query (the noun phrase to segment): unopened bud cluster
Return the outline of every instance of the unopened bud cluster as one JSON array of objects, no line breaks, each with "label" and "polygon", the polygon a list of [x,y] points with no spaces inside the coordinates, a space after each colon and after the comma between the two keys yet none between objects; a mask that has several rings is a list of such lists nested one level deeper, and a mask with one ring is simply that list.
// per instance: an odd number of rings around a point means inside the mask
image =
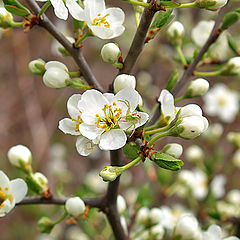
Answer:
[{"label": "unopened bud cluster", "polygon": [[228,0],[196,0],[195,2],[195,6],[199,8],[204,8],[208,10],[216,11],[217,10],[225,5],[226,5],[227,1]]},{"label": "unopened bud cluster", "polygon": [[10,28],[12,23],[13,23],[13,17],[11,13],[7,11],[4,7],[0,7],[0,28],[5,28],[3,29]]}]

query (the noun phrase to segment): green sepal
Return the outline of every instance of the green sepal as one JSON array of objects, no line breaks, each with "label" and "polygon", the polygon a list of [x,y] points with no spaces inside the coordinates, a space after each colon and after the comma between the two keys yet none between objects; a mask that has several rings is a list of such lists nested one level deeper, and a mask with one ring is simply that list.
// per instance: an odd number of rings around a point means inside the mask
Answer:
[{"label": "green sepal", "polygon": [[71,82],[67,85],[70,87],[74,89],[88,90],[92,88],[91,86],[85,84],[85,82],[80,78],[73,78],[69,81]]},{"label": "green sepal", "polygon": [[30,11],[21,4],[16,0],[3,0],[4,6],[6,9],[8,11],[13,14],[20,16],[25,17],[31,14]]},{"label": "green sepal", "polygon": [[139,158],[139,153],[141,152],[140,148],[135,143],[131,142],[127,144],[123,147],[123,152],[126,157],[130,160],[132,161],[136,159],[138,156]]},{"label": "green sepal", "polygon": [[223,18],[222,24],[220,28],[221,31],[222,29],[222,31],[227,29],[237,22],[239,19],[239,13],[238,13],[234,11],[227,13]]},{"label": "green sepal", "polygon": [[227,36],[228,44],[229,48],[236,54],[239,55],[238,48],[236,41],[229,35]]},{"label": "green sepal", "polygon": [[169,91],[171,91],[177,82],[178,80],[178,76],[179,78],[177,70],[175,68],[171,74],[168,80],[166,85],[166,89]]},{"label": "green sepal", "polygon": [[172,15],[172,13],[173,9],[168,9],[165,11],[160,11],[157,13],[155,18],[154,19],[154,20],[149,29],[152,30],[150,29],[162,28],[171,22],[171,21],[174,17],[174,15]]},{"label": "green sepal", "polygon": [[159,167],[169,170],[174,171],[180,170],[183,165],[183,164],[182,160],[174,158],[174,157],[170,155],[165,153],[157,152],[158,153],[154,153],[151,157],[151,160],[155,162]]},{"label": "green sepal", "polygon": [[29,188],[30,189],[34,192],[38,194],[42,194],[43,191],[42,188],[31,176],[27,176],[25,180]]}]

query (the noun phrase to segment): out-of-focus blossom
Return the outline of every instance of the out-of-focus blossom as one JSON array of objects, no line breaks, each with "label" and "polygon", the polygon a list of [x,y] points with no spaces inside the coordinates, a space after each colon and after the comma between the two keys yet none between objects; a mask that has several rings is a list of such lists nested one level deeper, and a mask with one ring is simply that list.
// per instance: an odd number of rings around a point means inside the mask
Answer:
[{"label": "out-of-focus blossom", "polygon": [[204,153],[202,149],[202,148],[197,145],[192,145],[186,149],[185,154],[186,159],[190,162],[196,163],[197,162],[202,161],[204,157]]},{"label": "out-of-focus blossom", "polygon": [[213,193],[216,198],[220,198],[224,196],[225,192],[226,177],[222,174],[219,174],[215,176],[210,185],[211,189]]}]

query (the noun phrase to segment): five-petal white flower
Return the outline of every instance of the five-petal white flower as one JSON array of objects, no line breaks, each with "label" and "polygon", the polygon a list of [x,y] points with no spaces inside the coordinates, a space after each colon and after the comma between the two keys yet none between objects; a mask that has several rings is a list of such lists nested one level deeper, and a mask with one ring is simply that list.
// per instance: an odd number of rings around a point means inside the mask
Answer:
[{"label": "five-petal white flower", "polygon": [[102,93],[96,90],[89,90],[83,93],[81,99],[78,103],[78,108],[82,113],[81,118],[83,122],[79,125],[79,129],[82,135],[91,140],[98,143],[101,150],[114,150],[118,149],[122,147],[126,144],[127,137],[124,131],[132,131],[146,123],[149,117],[147,113],[139,112],[135,110],[138,104],[139,100],[139,95],[137,91],[131,88],[125,88],[117,93],[116,95],[109,93],[102,94]]},{"label": "five-petal white flower", "polygon": [[15,204],[20,202],[24,198],[27,193],[27,185],[23,179],[18,178],[10,181],[6,175],[0,169],[0,217],[4,216],[14,208]]}]

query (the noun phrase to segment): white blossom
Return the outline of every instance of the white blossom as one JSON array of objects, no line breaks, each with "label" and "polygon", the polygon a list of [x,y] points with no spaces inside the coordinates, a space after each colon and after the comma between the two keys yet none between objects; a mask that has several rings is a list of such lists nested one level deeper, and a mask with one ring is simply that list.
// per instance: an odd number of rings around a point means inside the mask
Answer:
[{"label": "white blossom", "polygon": [[6,175],[0,169],[0,217],[4,216],[14,208],[15,204],[21,202],[27,193],[28,187],[27,189],[27,185],[23,179],[18,178],[10,181]]},{"label": "white blossom", "polygon": [[212,20],[208,21],[202,21],[198,22],[198,24],[194,27],[192,31],[191,36],[193,40],[197,46],[202,47],[206,42],[214,26],[215,22]]},{"label": "white blossom", "polygon": [[202,96],[208,91],[209,87],[209,82],[206,80],[202,78],[199,78],[190,82],[189,86],[185,95],[188,97],[195,97]]},{"label": "white blossom", "polygon": [[239,105],[238,101],[239,99],[238,94],[235,90],[230,90],[227,86],[222,83],[217,83],[219,84],[216,84],[209,90],[207,94],[203,96],[204,104],[204,109],[206,113],[210,116],[217,116],[224,122],[230,123],[233,122],[237,114],[239,109]]},{"label": "white blossom", "polygon": [[18,145],[11,147],[8,152],[8,158],[10,162],[13,166],[20,167],[21,167],[22,163],[24,165],[31,165],[32,159],[32,154],[30,150],[25,146],[21,145]]},{"label": "white blossom", "polygon": [[219,123],[214,123],[212,124],[211,124],[208,128],[202,135],[203,138],[213,142],[217,141],[223,133],[224,129],[222,125]]},{"label": "white blossom", "polygon": [[202,149],[202,148],[197,145],[192,145],[186,149],[185,155],[186,159],[190,162],[195,162],[193,163],[197,162],[202,161],[204,157],[204,153]]},{"label": "white blossom", "polygon": [[78,109],[82,112],[81,117],[83,123],[79,124],[79,129],[82,135],[91,140],[99,144],[100,149],[105,150],[113,150],[118,149],[122,147],[126,144],[127,137],[126,136],[125,131],[133,131],[137,128],[145,124],[149,117],[148,114],[141,112],[135,110],[138,104],[139,100],[139,94],[133,89],[129,88],[125,88],[117,93],[116,95],[109,93],[103,94],[96,90],[89,90],[83,93],[81,99],[78,103]]},{"label": "white blossom", "polygon": [[117,208],[120,215],[122,215],[127,208],[125,199],[122,197],[124,196],[118,195],[117,200]]},{"label": "white blossom", "polygon": [[62,88],[66,86],[67,86],[66,80],[70,79],[69,78],[68,70],[66,66],[62,63],[57,61],[51,61],[47,63],[46,63],[45,67],[46,71],[43,76],[43,81],[46,86],[52,88]]},{"label": "white blossom", "polygon": [[59,129],[65,133],[65,134],[69,134],[73,135],[78,136],[76,143],[76,147],[79,154],[83,156],[88,156],[93,150],[94,145],[93,141],[90,140],[83,136],[80,132],[79,127],[82,123],[81,112],[78,108],[78,103],[81,99],[82,96],[79,94],[73,94],[69,99],[67,103],[67,109],[69,114],[71,118],[65,118],[59,121]]},{"label": "white blossom", "polygon": [[71,198],[70,198],[66,201],[65,206],[66,209],[69,214],[74,216],[78,216],[84,213],[85,211],[85,204],[81,198],[79,197],[73,197]]},{"label": "white blossom", "polygon": [[235,204],[237,206],[239,206],[240,204],[240,190],[236,189],[232,189],[234,190],[230,190],[227,194],[226,196],[226,200],[230,203]]},{"label": "white blossom", "polygon": [[182,37],[184,33],[184,27],[182,23],[178,21],[174,21],[167,30],[167,33],[170,38],[182,38]]},{"label": "white blossom", "polygon": [[121,52],[117,44],[113,43],[108,43],[104,45],[101,50],[101,55],[104,62],[107,62],[113,64],[117,62],[121,54]]},{"label": "white blossom", "polygon": [[240,75],[240,57],[235,57],[233,59],[232,57],[229,61],[228,60],[227,67],[231,68],[230,71],[230,73],[237,75]]},{"label": "white blossom", "polygon": [[219,174],[215,176],[210,185],[211,189],[213,193],[216,198],[220,198],[224,196],[225,192],[226,177],[222,174]]},{"label": "white blossom", "polygon": [[[125,88],[131,88],[135,89],[136,85],[136,80],[134,76],[132,75],[125,74],[121,74],[119,75],[115,78],[113,86],[114,88],[114,92],[116,93]],[[139,97],[140,99],[140,94]]]}]

